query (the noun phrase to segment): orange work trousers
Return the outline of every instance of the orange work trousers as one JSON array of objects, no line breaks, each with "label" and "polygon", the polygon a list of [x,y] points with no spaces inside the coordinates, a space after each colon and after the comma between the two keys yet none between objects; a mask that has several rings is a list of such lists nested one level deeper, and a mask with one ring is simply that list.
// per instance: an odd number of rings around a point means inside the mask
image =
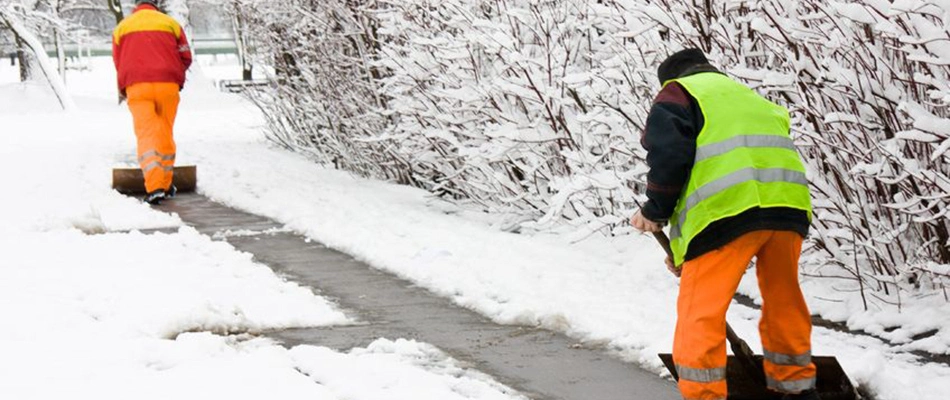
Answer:
[{"label": "orange work trousers", "polygon": [[796,232],[764,230],[745,234],[723,247],[683,263],[677,310],[678,314],[674,340],[673,357],[679,377],[679,388],[684,399],[727,399],[726,372],[726,312],[749,262],[755,256],[758,282],[763,302],[759,327],[764,353],[764,366],[768,388],[779,392],[795,393],[815,387],[816,368],[811,361],[811,324],[810,315],[798,282],[798,264],[802,243],[802,237]]},{"label": "orange work trousers", "polygon": [[126,88],[128,106],[132,114],[137,143],[138,160],[144,176],[146,191],[150,193],[158,189],[167,190],[172,185],[176,148],[173,135],[173,127],[179,103],[179,85],[175,83],[160,82],[132,84]]}]

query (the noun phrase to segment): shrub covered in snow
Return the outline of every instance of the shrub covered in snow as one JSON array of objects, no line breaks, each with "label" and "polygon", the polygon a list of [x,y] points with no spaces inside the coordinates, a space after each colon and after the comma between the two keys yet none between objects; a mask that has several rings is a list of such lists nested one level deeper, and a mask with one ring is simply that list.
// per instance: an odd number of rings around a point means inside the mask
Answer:
[{"label": "shrub covered in snow", "polygon": [[822,260],[820,274],[847,273],[874,290],[889,292],[894,282],[934,286],[947,277],[928,265],[950,263],[950,236],[947,215],[950,186],[948,105],[950,98],[950,4],[914,0],[845,2],[786,0],[675,1],[669,0],[420,0],[236,1],[234,9],[247,21],[258,62],[272,67],[276,87],[251,94],[270,119],[270,135],[276,142],[311,155],[319,161],[369,176],[414,185],[491,211],[512,213],[535,227],[572,226],[583,234],[596,231],[619,233],[641,197],[645,168],[639,135],[658,85],[654,68],[667,54],[685,47],[703,48],[715,65],[792,111],[794,136],[809,166],[816,213],[810,253]]}]

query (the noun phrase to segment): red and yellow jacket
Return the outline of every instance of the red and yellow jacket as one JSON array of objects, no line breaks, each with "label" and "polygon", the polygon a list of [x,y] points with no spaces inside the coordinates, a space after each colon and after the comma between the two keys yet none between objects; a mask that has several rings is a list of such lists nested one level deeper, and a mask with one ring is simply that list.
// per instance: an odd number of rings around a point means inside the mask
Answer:
[{"label": "red and yellow jacket", "polygon": [[185,72],[192,63],[192,55],[183,29],[174,19],[160,12],[153,5],[141,4],[115,28],[113,35],[113,57],[117,72],[119,90],[124,94],[127,87],[132,84],[146,82],[174,82],[183,88],[185,79]]}]

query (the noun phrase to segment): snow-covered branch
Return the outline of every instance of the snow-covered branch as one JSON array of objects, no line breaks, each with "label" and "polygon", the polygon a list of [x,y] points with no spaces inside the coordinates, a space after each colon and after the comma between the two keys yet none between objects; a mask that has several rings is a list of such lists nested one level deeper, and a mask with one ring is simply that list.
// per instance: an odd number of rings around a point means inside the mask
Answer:
[{"label": "snow-covered branch", "polygon": [[[906,276],[923,263],[950,264],[950,236],[946,209],[950,209],[950,83],[950,10],[936,3],[911,0],[900,2],[829,2],[814,0],[740,0],[725,2],[655,0],[558,1],[522,0],[381,0],[308,2],[238,0],[247,20],[259,65],[271,65],[278,88],[253,94],[271,120],[271,137],[277,142],[313,155],[316,159],[367,175],[413,185],[492,211],[513,213],[533,227],[570,226],[582,236],[592,230],[619,233],[641,194],[645,169],[638,137],[658,86],[654,68],[666,55],[685,47],[700,47],[715,65],[793,111],[793,135],[810,169],[816,216],[810,247],[837,268],[850,268],[854,276]],[[885,283],[874,290],[890,291]]]},{"label": "snow-covered branch", "polygon": [[61,75],[47,55],[42,43],[38,37],[22,23],[14,4],[10,4],[5,6],[0,6],[0,18],[20,39],[29,50],[39,65],[42,72],[46,78],[64,110],[71,110],[76,108],[75,104],[67,91]]}]

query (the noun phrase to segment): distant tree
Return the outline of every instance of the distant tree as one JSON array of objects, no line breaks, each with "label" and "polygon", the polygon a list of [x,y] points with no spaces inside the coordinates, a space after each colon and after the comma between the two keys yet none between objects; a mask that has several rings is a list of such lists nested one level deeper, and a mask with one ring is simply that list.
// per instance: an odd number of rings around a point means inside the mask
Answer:
[{"label": "distant tree", "polygon": [[25,47],[24,42],[19,34],[15,30],[13,33],[16,46],[16,53],[15,51],[19,72],[20,81],[29,81],[32,77],[32,60],[24,49]]},{"label": "distant tree", "polygon": [[121,4],[121,0],[105,0],[107,3],[109,9],[114,16],[117,24],[122,21],[124,17],[124,13]]},{"label": "distant tree", "polygon": [[[14,37],[14,41],[16,50],[16,57],[19,68],[20,81],[27,81],[33,78],[34,63],[27,50],[25,42],[18,31],[11,26],[11,23],[4,18],[4,22],[10,29]],[[6,7],[8,14],[16,12],[21,15],[25,15],[27,10],[33,10],[39,5],[39,1],[15,0],[8,3]]]},{"label": "distant tree", "polygon": [[188,0],[163,0],[161,5],[164,12],[178,21],[184,29],[190,32],[190,9]]},{"label": "distant tree", "polygon": [[[29,54],[36,63],[57,97],[63,109],[74,109],[75,105],[65,89],[65,85],[61,76],[54,67],[46,53],[41,40],[36,34],[24,21],[24,16],[34,18],[43,16],[32,12],[26,12],[21,4],[15,3],[0,7],[0,20],[8,26],[16,36],[21,50],[25,54]],[[32,68],[26,68],[28,77],[32,77]]]},{"label": "distant tree", "polygon": [[248,53],[247,23],[245,14],[241,8],[241,2],[238,0],[231,0],[228,5],[231,11],[233,32],[238,53],[239,61],[242,67],[242,80],[251,80],[253,75],[253,65],[250,61]]}]

